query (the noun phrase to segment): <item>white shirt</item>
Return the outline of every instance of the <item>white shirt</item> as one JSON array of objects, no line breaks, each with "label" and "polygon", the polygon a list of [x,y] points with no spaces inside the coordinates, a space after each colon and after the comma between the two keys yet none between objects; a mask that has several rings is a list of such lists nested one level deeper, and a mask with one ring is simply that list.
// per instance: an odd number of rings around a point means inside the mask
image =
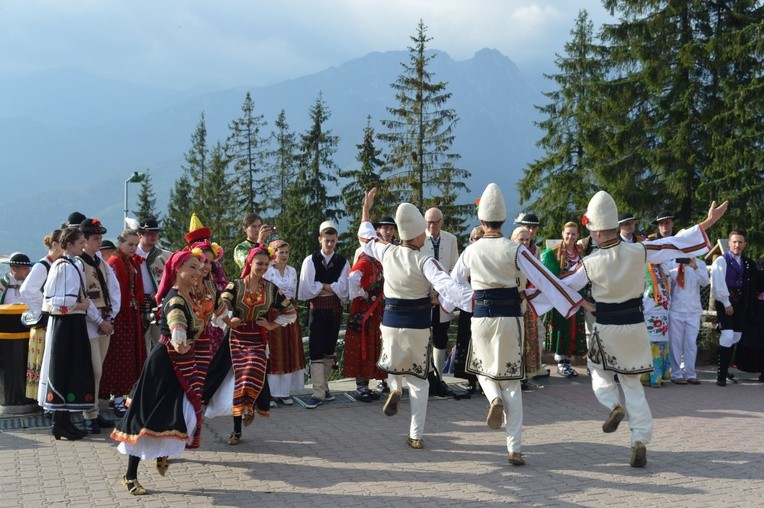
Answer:
[{"label": "white shirt", "polygon": [[[315,280],[316,273],[311,256],[307,256],[304,260],[301,267],[297,297],[299,300],[306,301],[317,297],[321,292],[323,288],[323,283]],[[336,282],[330,284],[333,292],[337,296],[344,302],[348,299],[348,280],[349,264],[345,260],[340,276]],[[328,256],[322,252],[320,252],[327,264],[334,253]]]},{"label": "white shirt", "polygon": [[298,279],[296,269],[286,264],[283,276],[274,265],[271,265],[265,274],[264,279],[274,283],[284,294],[290,301],[296,297],[297,284]]},{"label": "white shirt", "polygon": [[[42,311],[43,298],[43,294],[42,290],[48,276],[48,269],[42,262],[37,262],[32,267],[27,277],[22,284],[20,289],[21,299],[28,307],[31,315],[36,317],[40,315]],[[52,264],[50,258],[45,260]]]},{"label": "white shirt", "polygon": [[679,267],[679,263],[674,263],[674,267],[670,269],[669,274],[671,281],[671,291],[670,312],[675,312],[693,314],[700,314],[703,310],[700,298],[700,288],[708,286],[709,282],[709,275],[706,265],[700,260],[696,269],[691,268],[689,265],[684,265],[684,287],[682,288],[678,283]]},{"label": "white shirt", "polygon": [[[713,298],[720,303],[726,308],[731,306],[731,303],[729,299],[730,294],[726,281],[727,261],[723,256],[719,256],[714,261],[712,265],[711,276],[711,290]],[[739,256],[734,256],[739,265],[742,266],[742,258]]]},{"label": "white shirt", "polygon": [[[458,282],[451,278],[449,274],[441,264],[433,258],[421,252],[421,257],[426,258],[422,261],[421,270],[416,269],[437,292],[442,310],[449,312],[458,307],[468,311],[472,311],[472,300],[473,292],[469,286]],[[364,248],[364,252],[385,264],[384,260],[387,250],[408,249],[408,247],[384,244],[372,239]],[[386,267],[385,272],[385,296],[411,298],[422,298],[428,294],[406,294],[408,287],[395,287],[399,294],[390,291],[390,285],[396,274],[389,274]],[[374,229],[370,222],[363,222],[359,229],[359,236],[367,237]],[[413,273],[416,267],[409,267]]]},{"label": "white shirt", "polygon": [[[6,293],[4,303],[7,304],[19,304],[24,303],[21,295],[20,288],[20,283],[9,271],[8,275],[9,283],[9,288]],[[10,286],[19,286],[15,288],[10,288]]]}]

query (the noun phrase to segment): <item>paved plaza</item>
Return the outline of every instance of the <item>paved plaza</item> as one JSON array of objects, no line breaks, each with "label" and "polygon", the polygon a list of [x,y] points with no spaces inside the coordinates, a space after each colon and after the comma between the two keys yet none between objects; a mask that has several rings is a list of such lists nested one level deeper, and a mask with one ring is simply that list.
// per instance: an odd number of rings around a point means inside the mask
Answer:
[{"label": "paved plaza", "polygon": [[[608,412],[595,401],[587,376],[583,373],[572,381],[552,376],[542,389],[524,393],[524,468],[507,464],[504,431],[490,431],[484,424],[487,402],[482,395],[469,400],[429,399],[424,450],[411,450],[405,443],[409,420],[409,406],[405,401],[398,416],[385,417],[380,403],[327,403],[313,411],[297,406],[274,408],[270,420],[258,419],[244,430],[242,443],[234,447],[224,443],[233,426],[228,417],[205,421],[201,449],[187,451],[181,459],[172,460],[167,476],[161,477],[149,461],[140,464],[139,479],[151,495],[130,497],[119,483],[127,462],[107,433],[73,442],[54,440],[47,428],[7,430],[0,434],[0,507],[110,506],[359,506],[498,506],[513,503],[522,506],[756,506],[764,499],[764,386],[751,374],[738,373],[741,383],[723,388],[715,386],[711,370],[700,370],[704,384],[645,389],[656,421],[653,441],[648,447],[648,463],[645,469],[630,468],[627,421],[614,434],[602,434],[601,424]],[[351,391],[353,382],[337,382],[332,389]]]}]

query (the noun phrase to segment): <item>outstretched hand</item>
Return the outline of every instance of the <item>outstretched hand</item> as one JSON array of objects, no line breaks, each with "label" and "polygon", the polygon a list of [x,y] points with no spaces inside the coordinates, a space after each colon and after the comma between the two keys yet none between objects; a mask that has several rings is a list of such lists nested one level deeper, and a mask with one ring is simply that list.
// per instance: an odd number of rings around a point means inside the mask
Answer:
[{"label": "outstretched hand", "polygon": [[373,205],[377,192],[377,188],[375,187],[367,191],[364,192],[364,196],[362,214],[362,221],[370,221],[369,212]]},{"label": "outstretched hand", "polygon": [[721,205],[717,206],[716,201],[713,201],[710,206],[706,219],[699,225],[705,230],[707,230],[715,224],[726,212],[729,205],[729,201],[724,201]]}]

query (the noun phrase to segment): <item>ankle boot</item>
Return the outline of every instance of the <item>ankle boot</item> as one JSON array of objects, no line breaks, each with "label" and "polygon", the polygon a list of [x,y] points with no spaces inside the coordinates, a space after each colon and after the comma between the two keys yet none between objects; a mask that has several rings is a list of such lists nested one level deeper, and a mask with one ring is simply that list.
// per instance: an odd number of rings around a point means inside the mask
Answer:
[{"label": "ankle boot", "polygon": [[53,413],[54,424],[52,428],[52,434],[56,440],[60,440],[63,437],[68,440],[77,440],[82,438],[81,434],[71,432],[65,425],[65,415],[69,412],[55,411]]},{"label": "ankle boot", "polygon": [[62,417],[62,424],[71,434],[78,435],[83,438],[87,433],[85,430],[74,425],[71,419],[71,412],[67,411],[62,411],[63,416]]}]

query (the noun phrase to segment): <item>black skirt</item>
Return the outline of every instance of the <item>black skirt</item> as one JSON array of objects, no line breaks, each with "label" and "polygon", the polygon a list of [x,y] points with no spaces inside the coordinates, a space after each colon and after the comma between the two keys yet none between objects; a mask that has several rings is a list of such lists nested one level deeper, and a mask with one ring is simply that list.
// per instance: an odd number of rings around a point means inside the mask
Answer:
[{"label": "black skirt", "polygon": [[[184,414],[184,399],[188,394],[177,372],[167,346],[160,343],[154,347],[144,365],[139,378],[134,388],[128,410],[112,433],[112,438],[118,441],[133,445],[142,437],[163,438],[181,440],[188,440],[188,431]],[[189,398],[194,406],[201,406],[197,396],[196,404]],[[200,430],[201,422],[197,418],[197,431]],[[188,353],[193,356],[193,349]]]},{"label": "black skirt", "polygon": [[50,351],[47,378],[47,389],[43,409],[54,411],[82,411],[92,409],[95,403],[94,395],[95,389],[90,346],[84,314],[69,314],[60,316],[51,316],[48,329],[48,338]]}]

